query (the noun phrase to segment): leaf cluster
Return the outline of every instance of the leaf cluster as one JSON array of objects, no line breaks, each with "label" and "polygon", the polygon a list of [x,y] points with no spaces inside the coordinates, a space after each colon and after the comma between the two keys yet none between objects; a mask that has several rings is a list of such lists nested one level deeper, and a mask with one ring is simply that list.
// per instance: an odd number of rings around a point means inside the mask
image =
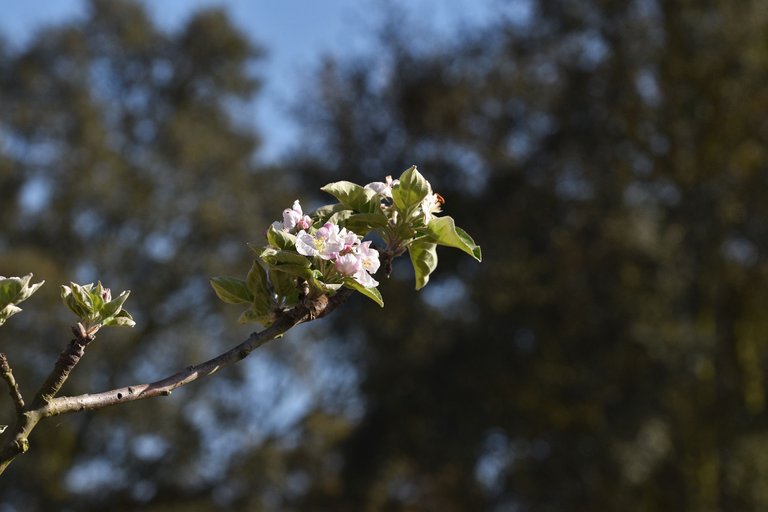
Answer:
[{"label": "leaf cluster", "polygon": [[117,297],[113,299],[109,288],[104,288],[101,282],[81,285],[72,282],[69,286],[61,285],[61,297],[64,303],[79,319],[86,335],[93,335],[103,326],[133,327],[135,323],[129,312],[122,308],[131,291],[124,291]]},{"label": "leaf cluster", "polygon": [[[312,224],[308,232],[314,232],[326,225],[334,224],[362,238],[376,235],[385,242],[381,252],[387,262],[408,250],[415,272],[417,290],[425,286],[437,265],[436,245],[458,248],[478,261],[482,259],[480,248],[465,231],[457,227],[450,216],[434,217],[428,205],[443,199],[433,192],[430,184],[413,165],[396,180],[363,186],[347,181],[340,181],[328,184],[320,189],[336,198],[338,202],[320,207],[311,214]],[[343,287],[359,292],[383,307],[383,300],[378,288],[364,286],[352,277],[340,275],[328,261],[298,253],[296,248],[297,233],[280,227],[279,222],[269,227],[266,234],[266,245],[248,244],[257,255],[245,279],[227,276],[211,278],[211,284],[218,297],[226,303],[248,305],[239,318],[240,323],[257,322],[267,326],[274,322],[279,314],[296,306],[302,299],[334,294]]]},{"label": "leaf cluster", "polygon": [[22,277],[4,277],[0,276],[0,326],[9,318],[22,310],[18,304],[29,298],[33,294],[43,285],[45,281],[41,281],[38,283],[30,284],[33,274],[30,273]]}]

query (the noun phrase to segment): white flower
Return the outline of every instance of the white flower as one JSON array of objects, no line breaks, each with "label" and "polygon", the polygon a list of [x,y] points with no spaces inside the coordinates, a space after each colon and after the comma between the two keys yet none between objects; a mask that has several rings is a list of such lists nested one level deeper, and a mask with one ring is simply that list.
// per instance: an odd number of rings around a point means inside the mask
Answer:
[{"label": "white flower", "polygon": [[365,269],[361,268],[361,269],[353,275],[354,279],[363,286],[367,288],[374,288],[379,284]]},{"label": "white flower", "polygon": [[341,274],[345,276],[353,276],[357,274],[362,267],[360,258],[356,255],[352,253],[346,253],[338,256],[334,262],[336,270]]},{"label": "white flower", "polygon": [[373,182],[368,184],[363,187],[369,189],[387,198],[392,198],[392,188],[399,183],[398,179],[393,180],[391,176],[386,176],[385,182]]},{"label": "white flower", "polygon": [[431,188],[429,192],[420,203],[420,208],[423,214],[424,225],[428,225],[434,216],[435,213],[441,212],[441,207],[445,202],[441,195],[437,193],[432,193]]},{"label": "white flower", "polygon": [[295,200],[291,208],[286,208],[283,212],[283,221],[274,221],[273,226],[276,230],[289,231],[289,232],[295,229],[300,229],[304,230],[309,229],[312,223],[311,218],[303,213],[299,200]]},{"label": "white flower", "polygon": [[297,235],[296,246],[297,253],[307,256],[317,256],[322,259],[329,260],[335,259],[344,247],[344,236],[340,233],[338,224],[326,223],[324,226],[317,230],[314,236],[302,229]]},{"label": "white flower", "polygon": [[362,243],[358,250],[359,255],[362,267],[370,274],[375,274],[378,270],[380,266],[379,255],[378,251],[370,247],[371,243],[370,240]]}]

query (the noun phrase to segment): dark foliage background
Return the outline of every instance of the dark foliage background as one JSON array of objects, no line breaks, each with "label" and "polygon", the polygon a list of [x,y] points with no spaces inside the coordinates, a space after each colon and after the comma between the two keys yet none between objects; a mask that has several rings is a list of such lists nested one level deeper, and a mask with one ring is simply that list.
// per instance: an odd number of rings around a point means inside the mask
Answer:
[{"label": "dark foliage background", "polygon": [[[50,421],[35,432],[30,453],[16,461],[0,482],[0,493],[7,510],[504,510],[761,510],[768,507],[768,439],[766,401],[768,182],[768,11],[762,1],[566,1],[538,2],[526,17],[500,6],[499,19],[437,45],[422,44],[417,27],[393,15],[381,24],[375,56],[330,58],[318,66],[296,107],[304,132],[295,152],[270,168],[254,163],[259,138],[237,122],[238,106],[258,92],[258,80],[248,71],[259,54],[219,11],[200,12],[179,33],[164,33],[132,2],[93,0],[88,19],[42,33],[21,51],[0,47],[0,248],[0,274],[35,273],[50,283],[2,331],[3,345],[27,391],[39,382],[65,341],[68,319],[58,306],[56,283],[101,279],[115,289],[129,288],[139,326],[128,334],[104,332],[66,389],[78,393],[154,377],[216,353],[248,332],[232,323],[237,313],[215,303],[205,280],[211,275],[244,272],[249,263],[245,246],[296,197],[316,206],[324,199],[311,192],[331,180],[373,181],[416,163],[447,201],[445,208],[483,247],[485,261],[479,266],[457,252],[443,251],[439,270],[424,292],[415,293],[406,263],[382,287],[386,309],[355,299],[325,322],[303,327],[237,368],[158,400]],[[0,413],[11,422],[10,401]]]}]

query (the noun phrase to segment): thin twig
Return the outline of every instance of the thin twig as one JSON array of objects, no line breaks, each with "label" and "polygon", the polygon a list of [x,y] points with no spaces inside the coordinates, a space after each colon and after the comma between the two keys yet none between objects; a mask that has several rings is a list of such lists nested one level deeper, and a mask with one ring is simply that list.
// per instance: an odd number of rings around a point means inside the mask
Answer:
[{"label": "thin twig", "polygon": [[95,410],[117,404],[159,396],[168,396],[175,389],[212,374],[224,367],[242,360],[258,347],[278,337],[296,325],[325,316],[345,301],[352,294],[352,290],[344,288],[331,297],[305,298],[294,309],[282,313],[271,326],[260,332],[253,333],[242,343],[212,359],[185,369],[170,376],[152,383],[127,386],[96,394],[55,397],[71,371],[83,355],[85,347],[94,337],[80,335],[75,331],[75,338],[61,354],[48,378],[38,392],[31,406],[17,413],[16,425],[2,436],[3,443],[0,449],[0,475],[17,456],[29,450],[29,435],[39,422],[46,417],[86,410]]},{"label": "thin twig", "polygon": [[9,393],[14,404],[17,413],[21,413],[24,409],[25,405],[19,386],[14,377],[9,363],[5,353],[0,353],[0,376],[7,382],[9,389]]}]

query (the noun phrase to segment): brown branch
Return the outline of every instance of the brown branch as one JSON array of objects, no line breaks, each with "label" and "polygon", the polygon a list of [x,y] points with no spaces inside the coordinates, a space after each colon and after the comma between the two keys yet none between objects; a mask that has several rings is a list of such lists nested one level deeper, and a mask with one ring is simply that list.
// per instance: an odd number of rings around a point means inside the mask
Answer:
[{"label": "brown branch", "polygon": [[32,406],[21,410],[17,415],[16,426],[3,434],[0,450],[0,475],[17,456],[29,450],[28,437],[39,421],[47,417],[86,410],[95,410],[114,405],[159,396],[168,396],[175,389],[212,374],[247,357],[253,350],[278,337],[297,324],[325,316],[345,301],[352,294],[352,290],[344,288],[331,297],[325,295],[315,298],[304,297],[298,306],[287,312],[283,312],[271,326],[262,331],[253,333],[243,342],[231,349],[205,362],[189,367],[170,376],[152,383],[127,386],[100,393],[54,398],[71,371],[83,355],[85,347],[92,340],[92,336],[79,335],[77,330],[73,329],[76,337],[60,355],[53,370],[33,401]]},{"label": "brown branch", "polygon": [[53,369],[46,380],[37,392],[32,404],[31,409],[38,409],[45,405],[53,399],[67,379],[72,370],[84,355],[85,347],[94,339],[93,335],[87,335],[79,324],[71,329],[76,336],[61,353],[56,362]]},{"label": "brown branch", "polygon": [[53,399],[45,406],[40,409],[44,417],[86,410],[96,410],[113,405],[160,396],[169,396],[173,390],[199,379],[213,374],[222,368],[242,360],[258,347],[278,337],[299,322],[287,317],[283,317],[263,331],[253,333],[243,342],[231,349],[205,362],[192,366],[160,380],[150,383],[137,384],[118,388],[100,393],[75,396],[65,396]]},{"label": "brown branch", "polygon": [[175,389],[215,373],[220,369],[238,362],[248,356],[253,350],[278,337],[291,328],[300,323],[322,317],[328,314],[341,304],[352,294],[352,290],[344,288],[331,297],[323,295],[314,299],[306,299],[294,309],[284,313],[268,328],[251,334],[246,340],[233,348],[209,360],[185,369],[155,382],[138,384],[114,389],[100,393],[75,396],[66,396],[53,399],[39,410],[46,417],[86,410],[95,410],[118,404],[160,396],[168,396]]},{"label": "brown branch", "polygon": [[19,414],[24,410],[25,405],[18,383],[16,382],[6,355],[4,353],[0,353],[0,376],[7,382],[9,389],[9,393],[14,404],[17,414]]}]

